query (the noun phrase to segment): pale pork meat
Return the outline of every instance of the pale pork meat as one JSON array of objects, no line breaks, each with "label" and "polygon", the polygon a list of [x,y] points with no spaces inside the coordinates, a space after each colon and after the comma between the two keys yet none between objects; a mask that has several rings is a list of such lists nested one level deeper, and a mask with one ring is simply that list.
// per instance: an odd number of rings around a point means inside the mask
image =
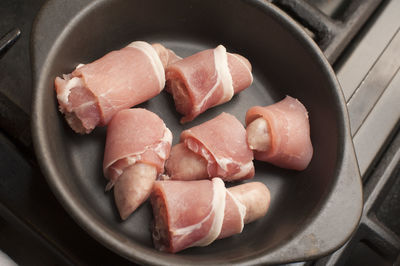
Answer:
[{"label": "pale pork meat", "polygon": [[288,96],[282,100],[274,104],[265,107],[255,106],[249,109],[246,114],[247,136],[249,145],[254,151],[254,155],[255,159],[268,162],[280,167],[297,170],[304,170],[309,164],[312,158],[313,153],[313,149],[310,136],[310,128],[307,110],[302,103],[296,99]]},{"label": "pale pork meat", "polygon": [[153,239],[154,245],[158,250],[175,253],[187,248],[197,246],[205,246],[210,244],[217,239],[228,237],[235,234],[241,233],[245,224],[251,222],[264,216],[267,212],[270,202],[270,193],[268,189],[264,184],[257,182],[248,183],[227,189],[220,178],[214,178],[210,180],[182,181],[156,181],[150,198],[154,214]]},{"label": "pale pork meat", "polygon": [[68,123],[75,132],[83,134],[89,133],[97,126],[103,126],[108,124],[111,119],[119,110],[126,109],[148,100],[161,92],[165,85],[165,73],[164,68],[170,62],[174,62],[179,59],[173,52],[159,44],[155,44],[151,45],[142,41],[136,41],[121,49],[110,52],[101,58],[91,63],[84,65],[79,65],[71,74],[63,75],[63,78],[56,77],[55,82],[55,88],[60,110],[65,116]]},{"label": "pale pork meat", "polygon": [[226,113],[222,113],[216,117],[199,125],[186,130],[181,133],[180,142],[172,148],[171,155],[166,163],[166,171],[170,178],[174,180],[190,180],[220,177],[225,181],[231,181],[248,179],[254,177],[253,153],[247,144],[246,135],[246,130],[237,118],[230,114]]},{"label": "pale pork meat", "polygon": [[107,128],[107,133],[104,156],[103,167],[104,175],[109,181],[106,190],[110,189],[114,186],[114,193],[115,201],[122,219],[126,219],[137,207],[147,199],[152,189],[154,182],[159,174],[163,173],[164,169],[164,162],[168,158],[172,141],[172,133],[165,125],[163,121],[155,114],[147,110],[139,108],[133,108],[120,111],[113,117]]},{"label": "pale pork meat", "polygon": [[220,45],[214,49],[205,50],[168,65],[166,69],[167,91],[172,93],[175,103],[176,110],[180,113],[184,115],[180,122],[183,123],[190,121],[211,107],[222,104],[229,101],[235,94],[250,86],[253,80],[250,62],[242,56],[237,54],[227,53],[225,46]]}]

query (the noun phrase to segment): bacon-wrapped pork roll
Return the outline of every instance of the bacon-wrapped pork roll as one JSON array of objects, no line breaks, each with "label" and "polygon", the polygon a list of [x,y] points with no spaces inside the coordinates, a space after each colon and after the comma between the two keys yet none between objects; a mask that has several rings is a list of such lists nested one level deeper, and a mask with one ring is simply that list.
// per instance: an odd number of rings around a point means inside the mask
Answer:
[{"label": "bacon-wrapped pork roll", "polygon": [[197,246],[205,246],[211,244],[214,240],[224,238],[236,234],[241,233],[244,225],[258,219],[266,214],[270,203],[270,193],[267,187],[263,183],[257,182],[253,182],[247,183],[226,189],[223,181],[219,178],[213,178],[212,180],[178,181],[156,181],[153,191],[150,197],[155,221],[153,229],[153,241],[155,246],[158,250],[175,253],[187,248]]},{"label": "bacon-wrapped pork roll", "polygon": [[185,116],[181,120],[181,124],[190,121],[211,107],[222,104],[229,101],[235,94],[250,86],[253,80],[250,62],[242,56],[237,54],[227,53],[225,46],[220,45],[214,49],[205,50],[171,64],[166,69],[167,89],[173,96],[175,103],[176,110]]},{"label": "bacon-wrapped pork roll", "polygon": [[155,114],[147,110],[138,108],[119,111],[108,124],[103,167],[105,177],[110,180],[106,188],[107,191],[114,186],[114,193],[115,201],[122,219],[126,219],[140,204],[146,200],[151,192],[154,182],[159,174],[164,172],[164,163],[169,154],[172,141],[172,134],[161,119]]},{"label": "bacon-wrapped pork roll", "polygon": [[249,109],[246,115],[247,133],[248,141],[250,148],[254,150],[254,155],[255,159],[268,162],[280,167],[297,170],[304,170],[310,162],[313,154],[313,149],[310,137],[310,128],[307,110],[301,102],[287,95],[286,98],[274,104],[264,107],[256,106]]},{"label": "bacon-wrapped pork roll", "polygon": [[164,68],[168,63],[173,62],[179,58],[172,52],[159,44],[151,45],[142,41],[136,41],[119,50],[110,52],[101,58],[89,64],[83,65],[79,65],[71,74],[63,75],[63,78],[56,77],[55,82],[55,88],[60,110],[65,116],[68,123],[75,132],[83,134],[89,133],[97,126],[103,126],[108,124],[111,119],[119,110],[126,109],[143,102],[159,94],[165,85],[165,73]]},{"label": "bacon-wrapped pork roll", "polygon": [[247,144],[246,135],[246,130],[236,117],[227,113],[223,113],[218,116],[210,120],[192,128],[186,130],[181,133],[180,142],[172,148],[170,156],[166,163],[166,171],[170,178],[174,180],[191,180],[220,177],[225,181],[231,181],[248,179],[254,177],[253,153]]}]

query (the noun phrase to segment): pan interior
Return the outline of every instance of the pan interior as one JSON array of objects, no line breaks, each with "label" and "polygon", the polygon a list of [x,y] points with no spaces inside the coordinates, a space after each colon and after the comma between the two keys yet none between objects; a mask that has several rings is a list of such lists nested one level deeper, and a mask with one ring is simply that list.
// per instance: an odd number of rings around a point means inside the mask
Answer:
[{"label": "pan interior", "polygon": [[[287,95],[297,98],[305,105],[309,112],[314,155],[311,163],[305,171],[300,172],[281,169],[262,162],[255,162],[256,172],[254,180],[264,182],[270,189],[272,196],[270,209],[266,217],[245,226],[244,233],[217,241],[208,247],[192,248],[175,255],[180,257],[199,262],[203,260],[230,261],[266,253],[283,244],[298,233],[316,214],[333,186],[341,142],[340,115],[335,91],[310,46],[306,45],[279,20],[270,9],[265,9],[258,1],[124,1],[113,0],[97,2],[77,15],[60,34],[46,62],[46,69],[43,73],[48,86],[39,87],[42,104],[38,115],[42,116],[46,150],[51,156],[47,162],[56,172],[50,178],[55,186],[64,187],[61,192],[73,197],[76,205],[67,207],[78,220],[91,219],[105,228],[104,232],[116,238],[107,244],[118,251],[116,242],[143,247],[151,256],[168,260],[171,256],[152,249],[150,226],[152,216],[150,204],[147,202],[125,221],[121,223],[114,204],[112,192],[104,193],[106,181],[101,170],[106,132],[105,128],[98,128],[92,134],[83,136],[73,133],[58,110],[53,84],[54,77],[71,72],[78,63],[88,63],[115,49],[121,48],[136,39],[161,43],[183,57],[222,44],[231,52],[238,53],[248,58],[253,67],[254,81],[251,87],[237,95],[228,103],[208,110],[193,121],[184,125],[179,124],[180,115],[176,112],[171,95],[165,92],[139,106],[151,110],[160,116],[173,133],[174,143],[178,142],[181,131],[210,119],[222,112],[232,113],[243,123],[247,109],[255,105],[269,105],[282,99]],[[122,253],[140,261],[140,254],[132,250],[132,254]],[[75,208],[79,208],[85,218],[76,214]]]}]

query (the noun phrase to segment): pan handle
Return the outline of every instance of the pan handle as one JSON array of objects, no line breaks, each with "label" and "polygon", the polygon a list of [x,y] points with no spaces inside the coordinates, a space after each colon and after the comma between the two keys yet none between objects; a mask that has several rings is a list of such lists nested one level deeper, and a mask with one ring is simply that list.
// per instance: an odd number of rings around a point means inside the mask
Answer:
[{"label": "pan handle", "polygon": [[334,190],[327,195],[327,201],[321,204],[319,213],[311,220],[308,220],[308,223],[302,231],[283,246],[280,246],[279,251],[268,254],[268,261],[281,263],[283,258],[296,258],[297,261],[312,260],[319,258],[324,254],[328,255],[334,252],[344,245],[353,235],[359,225],[363,209],[363,196],[362,185],[356,158],[353,150],[353,146],[350,135],[348,135],[345,142],[341,166],[337,174],[337,178]]}]

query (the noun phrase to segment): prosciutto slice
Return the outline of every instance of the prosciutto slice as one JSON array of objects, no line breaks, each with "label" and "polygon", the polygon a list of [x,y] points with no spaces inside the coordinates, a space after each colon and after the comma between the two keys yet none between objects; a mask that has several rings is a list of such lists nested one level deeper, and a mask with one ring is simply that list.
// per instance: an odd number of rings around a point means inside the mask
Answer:
[{"label": "prosciutto slice", "polygon": [[304,170],[310,162],[313,154],[313,149],[310,137],[310,128],[307,110],[302,103],[296,99],[289,96],[274,104],[264,107],[256,106],[249,109],[246,115],[246,121],[248,137],[253,134],[248,130],[255,121],[260,118],[265,120],[268,128],[267,132],[268,136],[268,148],[264,150],[254,150],[254,157],[258,160],[265,161],[280,167],[297,170]]},{"label": "prosciutto slice", "polygon": [[[241,123],[232,115],[227,113],[223,113],[218,116],[204,123],[181,132],[180,143],[173,147],[171,155],[166,164],[166,169],[171,179],[178,180],[189,180],[220,177],[225,181],[242,180],[254,177],[253,153],[247,144],[246,135],[246,131]],[[187,169],[189,165],[191,168]]]},{"label": "prosciutto slice", "polygon": [[71,74],[63,75],[63,78],[56,77],[55,82],[55,87],[60,111],[65,114],[65,117],[68,123],[75,132],[83,134],[89,133],[97,126],[103,126],[108,124],[111,119],[119,110],[126,109],[143,102],[159,94],[165,85],[165,73],[164,69],[169,62],[173,62],[179,59],[173,52],[158,44],[151,45],[142,41],[136,41],[119,50],[110,52],[101,58],[89,64],[83,65],[79,65]]},{"label": "prosciutto slice", "polygon": [[[241,233],[245,223],[251,222],[265,215],[269,206],[270,198],[269,190],[264,184],[256,182],[240,185],[238,189],[226,189],[223,182],[220,178],[213,178],[212,180],[184,181],[156,181],[150,198],[154,214],[153,241],[156,248],[162,251],[174,253],[190,247],[199,246],[205,246],[211,244],[214,240]],[[254,195],[251,197],[247,196],[250,194]]]},{"label": "prosciutto slice", "polygon": [[166,69],[167,91],[173,94],[176,110],[180,113],[184,115],[180,122],[183,123],[190,121],[211,107],[222,104],[229,101],[235,94],[250,86],[253,80],[251,69],[251,65],[247,59],[242,56],[237,54],[227,53],[226,48],[220,45],[214,49],[210,49],[200,52],[169,65]]},{"label": "prosciutto slice", "polygon": [[121,219],[126,219],[150,194],[153,184],[158,175],[164,172],[164,162],[168,158],[172,141],[172,133],[165,125],[163,121],[155,114],[147,110],[138,108],[119,111],[113,118],[108,126],[103,165],[104,175],[109,181],[106,190],[111,189],[115,184],[114,194],[116,203],[121,215]]}]

